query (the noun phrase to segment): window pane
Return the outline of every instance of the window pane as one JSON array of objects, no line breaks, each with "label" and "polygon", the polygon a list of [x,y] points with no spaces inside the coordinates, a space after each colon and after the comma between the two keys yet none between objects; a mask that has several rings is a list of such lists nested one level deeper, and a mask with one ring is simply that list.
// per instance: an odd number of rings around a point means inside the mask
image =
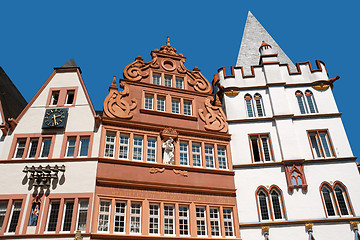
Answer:
[{"label": "window pane", "polygon": [[2,229],[2,225],[3,225],[7,209],[8,202],[6,201],[0,201],[0,230]]},{"label": "window pane", "polygon": [[56,91],[52,92],[51,104],[49,105],[57,105],[58,101],[59,93],[59,91]]},{"label": "window pane", "polygon": [[48,157],[50,149],[51,143],[51,139],[44,139],[43,141],[43,145],[42,150],[41,157]]},{"label": "window pane", "polygon": [[188,143],[186,142],[180,142],[180,165],[188,165]]},{"label": "window pane", "polygon": [[107,133],[106,136],[105,151],[104,156],[107,157],[113,157],[114,155],[114,149],[115,137],[116,137],[115,133]]},{"label": "window pane", "polygon": [[337,186],[335,189],[335,193],[338,204],[340,209],[341,215],[349,215],[347,207],[344,196],[344,192],[341,188]]},{"label": "window pane", "polygon": [[165,97],[158,96],[157,99],[157,111],[160,111],[165,112]]},{"label": "window pane", "polygon": [[126,207],[126,203],[124,202],[118,202],[118,200],[115,204],[115,219],[114,232],[118,232],[123,233],[125,232],[125,225]]},{"label": "window pane", "polygon": [[335,216],[335,211],[334,209],[331,195],[330,190],[325,187],[322,188],[322,193],[323,195],[326,208],[328,216]]},{"label": "window pane", "polygon": [[136,160],[141,161],[142,159],[142,146],[143,138],[140,136],[134,136],[133,145],[133,160]]},{"label": "window pane", "polygon": [[144,108],[146,109],[153,110],[153,95],[145,95],[145,101]]},{"label": "window pane", "polygon": [[209,168],[214,168],[214,153],[213,149],[214,150],[212,145],[205,145],[205,153],[206,167]]},{"label": "window pane", "polygon": [[172,99],[172,113],[176,114],[180,114],[180,100],[178,99]]},{"label": "window pane", "polygon": [[78,219],[77,229],[81,230],[82,231],[86,231],[87,218],[88,208],[89,201],[87,200],[80,200],[79,202]]},{"label": "window pane", "polygon": [[51,201],[50,206],[50,212],[48,222],[48,226],[47,231],[56,231],[56,229],[58,217],[59,210],[60,206],[60,202],[58,201]]},{"label": "window pane", "polygon": [[219,169],[227,169],[226,151],[225,147],[219,146],[218,149],[218,157]]},{"label": "window pane", "polygon": [[252,137],[251,139],[252,149],[254,160],[254,162],[259,162],[261,161],[259,147],[258,138],[256,137]]},{"label": "window pane", "polygon": [[255,94],[254,97],[256,105],[257,112],[259,117],[265,116],[265,114],[263,110],[262,98],[260,94]]},{"label": "window pane", "polygon": [[313,152],[316,158],[318,158],[322,157],[322,151],[321,153],[319,142],[317,133],[310,133],[310,138]]},{"label": "window pane", "polygon": [[69,138],[68,141],[67,153],[66,156],[69,157],[73,157],[74,155],[75,149],[76,139],[75,137],[73,138]]},{"label": "window pane", "polygon": [[141,204],[139,203],[131,203],[130,220],[130,233],[140,233],[141,221]]},{"label": "window pane", "polygon": [[20,214],[21,210],[22,201],[15,201],[13,204],[12,212],[8,232],[15,232],[16,230],[19,219]]},{"label": "window pane", "polygon": [[80,145],[79,156],[88,156],[89,143],[90,139],[89,137],[81,137],[80,140]]},{"label": "window pane", "polygon": [[156,74],[153,74],[153,84],[160,85],[161,85],[161,76]]},{"label": "window pane", "polygon": [[261,191],[258,195],[260,207],[261,217],[262,220],[269,220],[268,205],[267,201],[267,197],[264,192]]},{"label": "window pane", "polygon": [[306,92],[305,90],[305,94],[308,104],[309,108],[311,113],[317,113],[317,109],[315,103],[313,95],[311,91],[307,90]]},{"label": "window pane", "polygon": [[220,236],[220,225],[219,223],[220,219],[219,214],[219,210],[216,208],[210,208],[210,219],[211,235],[214,236]]},{"label": "window pane", "polygon": [[261,136],[261,138],[263,150],[264,157],[265,161],[269,161],[271,160],[271,156],[268,142],[268,137],[266,136]]},{"label": "window pane", "polygon": [[164,82],[164,86],[171,87],[172,85],[172,77],[170,76],[165,76]]},{"label": "window pane", "polygon": [[196,207],[196,217],[197,231],[197,235],[200,236],[206,236],[206,220],[205,215],[206,217],[206,212],[204,207]]},{"label": "window pane", "polygon": [[156,139],[154,138],[148,138],[147,141],[147,161],[150,162],[156,162]]},{"label": "window pane", "polygon": [[98,231],[105,231],[105,232],[109,230],[109,223],[110,205],[110,201],[100,201],[99,212],[98,229]]},{"label": "window pane", "polygon": [[232,215],[232,211],[233,210],[224,208],[223,210],[224,224],[225,232],[225,236],[233,236],[233,224]]},{"label": "window pane", "polygon": [[192,102],[190,101],[184,101],[184,115],[191,116],[192,114]]},{"label": "window pane", "polygon": [[174,206],[172,205],[165,205],[164,208],[164,234],[174,234]]},{"label": "window pane", "polygon": [[252,101],[252,97],[248,94],[246,95],[245,96],[245,102],[247,111],[248,117],[254,117],[253,110]]},{"label": "window pane", "polygon": [[65,204],[65,211],[63,223],[63,231],[70,231],[71,226],[72,222],[73,211],[74,205],[74,201],[66,201]]},{"label": "window pane", "polygon": [[152,234],[159,234],[159,205],[157,204],[150,204],[149,209],[149,233]]},{"label": "window pane", "polygon": [[189,234],[189,230],[188,213],[188,206],[179,206],[179,231],[180,235],[187,235]]},{"label": "window pane", "polygon": [[28,158],[33,158],[35,157],[38,145],[38,139],[32,139],[30,143],[30,148]]},{"label": "window pane", "polygon": [[184,81],[184,80],[180,78],[176,78],[176,88],[183,89],[184,87],[184,83],[183,85]]},{"label": "window pane", "polygon": [[119,158],[122,159],[128,159],[128,155],[129,141],[129,135],[125,135],[121,134],[120,136],[119,149]]},{"label": "window pane", "polygon": [[74,96],[75,92],[74,90],[69,90],[68,92],[67,90],[67,95],[66,104],[73,104],[74,100]]},{"label": "window pane", "polygon": [[332,157],[333,154],[332,153],[330,149],[329,144],[328,137],[326,132],[319,132],[320,137],[322,146],[326,157]]},{"label": "window pane", "polygon": [[274,212],[275,219],[282,219],[282,215],[280,203],[279,195],[276,191],[272,191],[271,195],[273,208]]},{"label": "window pane", "polygon": [[297,91],[295,94],[297,98],[298,103],[301,114],[303,114],[307,113],[307,111],[303,95],[300,91]]},{"label": "window pane", "polygon": [[15,158],[22,158],[22,157],[24,153],[26,143],[26,139],[20,139],[22,140],[18,140],[17,145],[17,149],[16,153]]},{"label": "window pane", "polygon": [[193,165],[194,166],[202,166],[201,159],[201,148],[200,144],[194,143],[193,142],[192,149]]}]

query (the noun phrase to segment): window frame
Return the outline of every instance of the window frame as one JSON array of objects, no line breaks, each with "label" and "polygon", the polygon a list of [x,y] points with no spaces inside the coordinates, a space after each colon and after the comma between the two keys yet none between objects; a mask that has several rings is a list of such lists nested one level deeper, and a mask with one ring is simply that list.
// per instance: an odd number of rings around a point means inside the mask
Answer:
[{"label": "window frame", "polygon": [[[116,234],[125,234],[126,232],[127,224],[126,226],[127,220],[126,215],[128,207],[127,206],[127,201],[121,200],[117,200],[116,198],[114,208],[113,224],[114,224],[113,228],[113,232]],[[116,225],[116,217],[119,216],[120,218],[123,217],[123,231],[118,231],[114,230],[116,229],[115,223]],[[125,205],[123,209],[124,209],[124,212],[116,212],[117,208],[117,203],[123,204]],[[120,206],[120,211],[122,208],[122,206]],[[121,224],[120,225],[119,228],[121,228]],[[121,223],[121,221],[122,220],[118,221]],[[111,213],[110,214],[111,216]],[[110,218],[111,220],[111,217]]]},{"label": "window frame", "polygon": [[[160,214],[161,210],[160,205],[159,203],[149,203],[149,228],[148,226],[149,235],[160,235],[160,226],[161,224],[160,217],[161,219]],[[157,214],[150,214],[152,213],[150,212],[155,210],[151,209],[152,206],[156,206],[157,207],[156,212],[157,210]],[[151,229],[151,224],[156,225],[157,225],[157,228],[152,227]],[[155,219],[158,221],[156,222],[151,222],[151,219]],[[152,230],[156,230],[158,232],[151,232]]]},{"label": "window frame", "polygon": [[[252,161],[252,163],[258,163],[275,162],[275,161],[270,133],[258,133],[256,134],[249,134],[248,136],[249,140],[250,150]],[[268,148],[270,159],[271,160],[266,160],[265,158],[266,156],[264,152],[262,137],[266,137],[267,138]],[[252,139],[253,139],[256,138],[260,161],[256,161],[254,154],[253,144]]]},{"label": "window frame", "polygon": [[[78,86],[74,86],[70,87],[62,87],[50,88],[49,91],[48,97],[46,103],[46,108],[62,107],[66,106],[67,107],[74,107],[76,104],[78,90]],[[73,100],[71,104],[67,104],[68,96],[68,94],[69,92],[73,92]],[[58,93],[58,99],[56,104],[52,104],[53,102],[53,97],[52,99],[53,93],[57,93],[56,92]]]},{"label": "window frame", "polygon": [[[55,139],[56,135],[54,134],[48,134],[44,135],[40,134],[16,134],[14,136],[10,151],[9,152],[8,160],[18,160],[23,159],[21,160],[28,159],[51,159],[53,154],[53,151],[55,143]],[[48,154],[47,157],[41,157],[43,149],[43,144],[44,140],[48,140],[49,138],[51,141]],[[38,140],[35,156],[29,158],[29,156],[31,149],[31,141],[35,141],[33,140]],[[21,157],[16,157],[18,149],[18,142],[21,141],[25,141],[25,145],[23,149],[23,152]]]},{"label": "window frame", "polygon": [[[101,198],[100,200],[99,198],[99,204],[98,209],[99,209],[98,213],[97,222],[97,226],[96,231],[102,233],[106,233],[110,232],[110,228],[111,228],[110,224],[111,222],[112,204],[111,205],[112,201],[109,199],[105,199]],[[107,226],[105,224],[105,228],[107,227],[107,230],[102,230],[104,229],[103,225],[101,230],[99,230],[100,224],[100,218],[101,216],[105,216],[105,220],[106,220],[106,216],[108,217],[107,220]],[[101,211],[101,203],[103,202],[107,204],[107,203],[109,204],[108,207],[108,211]],[[103,218],[102,221],[104,221]]]},{"label": "window frame", "polygon": [[[80,232],[87,232],[88,224],[89,212],[90,204],[89,206],[90,202],[89,199],[79,199],[78,202],[77,211],[75,229],[80,230],[82,231]],[[80,220],[80,214],[81,210],[84,210],[81,207],[81,202],[84,202],[87,201],[86,216],[85,230],[84,231],[79,228]]]},{"label": "window frame", "polygon": [[[189,207],[190,206],[186,205],[179,204],[178,207],[178,216],[179,214],[178,220],[179,236],[190,236],[190,228],[189,223],[190,225],[189,218]],[[180,211],[180,208],[186,208],[186,217],[182,216],[180,216],[180,213],[185,211]],[[186,224],[180,224],[181,219],[182,221],[186,221]],[[186,226],[186,230],[183,230],[181,226]],[[187,234],[182,234],[181,232],[183,231],[187,231]]]},{"label": "window frame", "polygon": [[[284,202],[283,194],[280,188],[276,185],[272,185],[268,188],[267,188],[263,186],[259,186],[255,192],[256,201],[257,205],[258,213],[258,218],[260,222],[275,221],[280,221],[287,220],[287,217],[286,210]],[[275,210],[271,194],[273,191],[277,192],[278,196],[279,204],[281,212],[281,218],[276,218],[275,215]],[[266,201],[267,209],[267,211],[269,219],[263,219],[259,195],[261,192],[264,193]]]},{"label": "window frame", "polygon": [[[90,132],[68,132],[64,134],[63,140],[62,151],[61,149],[60,157],[65,158],[87,158],[91,157],[93,140],[94,133],[89,131]],[[67,156],[68,154],[68,143],[69,139],[75,139],[74,153],[73,156]],[[88,142],[87,155],[85,156],[80,156],[81,152],[82,145],[82,141],[80,140],[88,138]]]},{"label": "window frame", "polygon": [[[328,130],[329,129],[316,129],[314,130],[307,130],[307,134],[309,142],[310,149],[312,153],[313,159],[323,159],[336,158],[336,153],[334,150],[334,149],[330,134]],[[316,135],[315,140],[319,148],[319,151],[321,155],[320,157],[316,156],[316,154],[318,153],[314,152],[314,148],[313,143],[311,138],[311,134],[313,134],[316,133]],[[322,139],[321,138],[320,133],[326,133],[325,138],[327,145],[327,147],[331,156],[330,157],[326,156],[326,153],[324,148]]]},{"label": "window frame", "polygon": [[[142,233],[142,202],[138,201],[131,201],[130,210],[130,220],[129,224],[130,224],[129,228],[129,232],[130,234],[139,235]],[[138,231],[139,232],[132,232],[132,217],[138,217],[139,219],[139,226],[137,227]],[[132,205],[134,204],[139,204],[139,213],[132,213],[133,206]]]},{"label": "window frame", "polygon": [[[210,207],[209,210],[209,220],[210,224],[211,236],[220,237],[222,236],[220,214],[220,209],[217,207]],[[217,213],[214,213],[211,211],[216,210],[217,212]],[[217,231],[213,231],[214,228],[217,228]],[[218,216],[216,217],[214,217],[215,214]],[[216,233],[218,234],[213,234]],[[216,225],[217,223],[217,227]]]},{"label": "window frame", "polygon": [[[207,211],[206,206],[195,206],[196,222],[196,226],[197,230],[199,226],[198,223],[199,221],[203,221],[205,223],[202,225],[200,225],[200,227],[204,226],[204,230],[200,230],[200,231],[206,233],[204,234],[199,234],[199,230],[196,231],[196,236],[199,237],[206,237],[208,236],[207,229]],[[203,214],[203,216],[199,217],[198,216],[198,208],[204,209]]]},{"label": "window frame", "polygon": [[[253,99],[255,100],[253,100],[255,104],[254,108],[256,108],[256,117],[265,117],[266,115],[264,106],[263,102],[263,98],[261,94],[259,93],[255,93]],[[261,110],[261,115],[263,116],[260,116],[259,109]]]},{"label": "window frame", "polygon": [[252,118],[256,117],[255,112],[253,100],[253,96],[252,98],[251,94],[248,93],[244,95],[245,106],[246,114],[246,115],[248,118]]}]

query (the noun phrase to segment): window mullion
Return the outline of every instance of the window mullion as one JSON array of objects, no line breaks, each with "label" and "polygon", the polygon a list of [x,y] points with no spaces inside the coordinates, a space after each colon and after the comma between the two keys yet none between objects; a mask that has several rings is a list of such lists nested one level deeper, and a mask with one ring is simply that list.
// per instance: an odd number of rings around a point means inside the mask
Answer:
[{"label": "window mullion", "polygon": [[263,162],[265,162],[265,158],[263,150],[263,145],[261,140],[261,136],[259,133],[257,136],[258,148],[258,150],[260,154],[261,159],[259,159]]},{"label": "window mullion", "polygon": [[323,146],[320,136],[319,131],[316,131],[317,139],[318,144],[321,152],[322,153],[322,157],[325,158],[326,158],[326,156],[324,152]]}]

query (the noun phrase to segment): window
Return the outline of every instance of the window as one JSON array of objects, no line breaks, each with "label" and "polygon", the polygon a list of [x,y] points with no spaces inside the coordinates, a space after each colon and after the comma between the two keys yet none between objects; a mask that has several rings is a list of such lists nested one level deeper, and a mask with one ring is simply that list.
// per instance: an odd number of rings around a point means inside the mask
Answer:
[{"label": "window", "polygon": [[156,138],[150,138],[150,136],[147,140],[147,161],[150,162],[156,162]]},{"label": "window", "polygon": [[10,233],[15,232],[18,224],[21,210],[22,201],[14,201],[13,203],[12,210],[10,218],[9,226],[8,231]]},{"label": "window", "polygon": [[172,99],[172,113],[176,114],[180,114],[180,100],[178,99]]},{"label": "window", "polygon": [[303,93],[300,91],[296,91],[295,93],[296,99],[297,97],[298,104],[300,111],[301,114],[305,114],[309,112],[308,111],[304,98]]},{"label": "window", "polygon": [[193,102],[189,101],[184,100],[184,115],[191,116],[192,116],[192,103]]},{"label": "window", "polygon": [[179,148],[180,156],[180,165],[186,165],[190,164],[188,162],[189,157],[188,156],[188,143],[186,142],[180,141],[180,150]]},{"label": "window", "polygon": [[305,97],[306,97],[310,112],[311,113],[318,113],[318,111],[313,94],[310,90],[306,90],[305,93]]},{"label": "window", "polygon": [[286,219],[285,214],[283,208],[283,203],[282,194],[281,190],[277,187],[273,185],[268,189],[264,188],[265,187],[260,187],[257,191],[257,198],[258,202],[259,216],[260,220],[271,220]]},{"label": "window", "polygon": [[161,76],[156,74],[153,74],[153,76],[152,83],[157,85],[161,85]]},{"label": "window", "polygon": [[19,139],[17,142],[17,148],[15,158],[22,158],[24,154],[26,142],[26,139]]},{"label": "window", "polygon": [[218,149],[218,157],[219,169],[227,169],[227,165],[226,152],[226,148],[222,146],[218,146],[217,151]]},{"label": "window", "polygon": [[76,138],[74,137],[72,137],[68,139],[67,148],[67,152],[66,156],[69,157],[73,157],[75,152],[75,150]]},{"label": "window", "polygon": [[89,148],[90,138],[88,137],[81,137],[80,140],[79,154],[77,154],[81,157],[85,157],[88,156],[88,152]]},{"label": "window", "polygon": [[176,78],[176,88],[183,89],[184,87],[184,80],[181,78]]},{"label": "window", "polygon": [[193,162],[193,166],[197,166],[198,167],[202,166],[201,159],[201,148],[200,144],[196,143],[193,143],[192,146],[192,154]]},{"label": "window", "polygon": [[50,209],[49,213],[48,222],[47,231],[56,231],[56,229],[58,217],[60,205],[60,201],[58,200],[52,200],[50,203]]},{"label": "window", "polygon": [[219,212],[218,208],[210,208],[210,219],[211,235],[214,236],[220,236],[220,221]]},{"label": "window", "polygon": [[172,205],[165,205],[164,208],[164,234],[166,235],[170,235],[174,234],[174,206]]},{"label": "window", "polygon": [[335,215],[343,216],[347,216],[353,213],[350,201],[348,195],[346,187],[340,182],[336,182],[332,185],[326,182],[324,182],[321,187],[321,193],[325,210],[327,216],[337,216]]},{"label": "window", "polygon": [[179,231],[180,235],[189,235],[189,221],[188,216],[189,218],[188,209],[189,211],[188,206],[179,206]]},{"label": "window", "polygon": [[164,81],[164,86],[171,87],[172,87],[172,77],[170,76],[165,76]]},{"label": "window", "polygon": [[197,231],[197,235],[200,236],[206,236],[206,212],[205,207],[196,207],[196,215]]},{"label": "window", "polygon": [[141,203],[131,203],[130,218],[130,233],[141,233]]},{"label": "window", "polygon": [[265,116],[265,112],[264,109],[261,95],[258,93],[257,92],[254,96],[256,106],[257,114],[258,117],[262,117]]},{"label": "window", "polygon": [[139,136],[134,136],[133,145],[133,160],[141,161],[142,159],[142,147],[143,137]]},{"label": "window", "polygon": [[121,134],[120,134],[119,151],[119,158],[122,159],[128,159],[129,142],[129,135]]},{"label": "window", "polygon": [[254,113],[252,101],[252,98],[250,94],[246,94],[245,97],[245,101],[247,113],[248,117],[254,117]]},{"label": "window", "polygon": [[89,202],[88,200],[80,200],[79,203],[78,210],[78,214],[77,229],[81,230],[82,232],[86,231],[87,219],[88,208]]},{"label": "window", "polygon": [[35,158],[38,146],[38,144],[39,140],[37,139],[31,139],[30,142],[30,146],[28,158]]},{"label": "window", "polygon": [[159,205],[157,204],[150,204],[149,209],[149,233],[152,234],[159,234],[159,218],[160,220],[159,211]]},{"label": "window", "polygon": [[51,145],[51,139],[49,138],[44,138],[42,144],[42,145],[41,158],[47,158],[49,154]]},{"label": "window", "polygon": [[62,231],[70,231],[72,222],[73,211],[74,207],[74,201],[72,200],[68,200],[66,201],[65,202],[65,208],[63,220]]},{"label": "window", "polygon": [[288,187],[291,192],[294,188],[303,188],[306,192],[307,188],[307,185],[304,170],[303,165],[300,163],[294,163],[290,165],[285,165],[285,171]]},{"label": "window", "polygon": [[272,151],[270,142],[270,138],[268,134],[257,134],[255,135],[250,135],[251,148],[252,152],[253,162],[262,162],[274,160],[272,158]]},{"label": "window", "polygon": [[310,143],[314,159],[315,158],[327,158],[334,157],[333,147],[332,147],[330,139],[327,130],[316,130],[314,131],[308,131],[309,139],[310,139]]},{"label": "window", "polygon": [[147,94],[146,93],[145,98],[144,108],[149,110],[153,110],[153,100],[154,96],[152,95]]},{"label": "window", "polygon": [[121,233],[125,233],[125,226],[126,208],[126,204],[127,203],[123,202],[116,201],[115,206],[115,211],[114,228],[114,232]]},{"label": "window", "polygon": [[165,112],[165,97],[159,96],[157,96],[157,111]]},{"label": "window", "polygon": [[233,226],[232,213],[232,209],[226,208],[224,208],[223,211],[224,224],[225,232],[225,236],[233,236],[234,234]]},{"label": "window", "polygon": [[51,101],[50,105],[57,105],[59,97],[59,91],[53,91],[51,97]]},{"label": "window", "polygon": [[212,168],[216,167],[214,165],[214,149],[212,145],[205,145],[205,155],[206,167],[208,168]]},{"label": "window", "polygon": [[69,90],[67,91],[66,104],[68,105],[72,105],[74,102],[75,90]]},{"label": "window", "polygon": [[114,151],[115,137],[116,137],[115,133],[108,132],[106,135],[105,144],[105,152],[104,156],[107,157],[113,157],[114,155]]},{"label": "window", "polygon": [[110,206],[110,201],[101,200],[100,203],[99,214],[98,227],[98,231],[106,232],[109,231],[109,224]]},{"label": "window", "polygon": [[1,231],[4,221],[7,209],[8,203],[8,201],[0,201],[0,231]]}]

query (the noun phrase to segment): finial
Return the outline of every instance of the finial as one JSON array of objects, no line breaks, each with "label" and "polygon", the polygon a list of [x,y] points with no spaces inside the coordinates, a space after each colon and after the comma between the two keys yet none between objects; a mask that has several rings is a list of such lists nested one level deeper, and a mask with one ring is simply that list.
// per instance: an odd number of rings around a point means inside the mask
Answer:
[{"label": "finial", "polygon": [[116,89],[117,91],[116,77],[117,76],[113,76],[113,79],[111,84],[109,88],[109,90],[112,89]]},{"label": "finial", "polygon": [[169,46],[170,46],[170,39],[168,35],[167,37],[167,41],[166,45]]}]

